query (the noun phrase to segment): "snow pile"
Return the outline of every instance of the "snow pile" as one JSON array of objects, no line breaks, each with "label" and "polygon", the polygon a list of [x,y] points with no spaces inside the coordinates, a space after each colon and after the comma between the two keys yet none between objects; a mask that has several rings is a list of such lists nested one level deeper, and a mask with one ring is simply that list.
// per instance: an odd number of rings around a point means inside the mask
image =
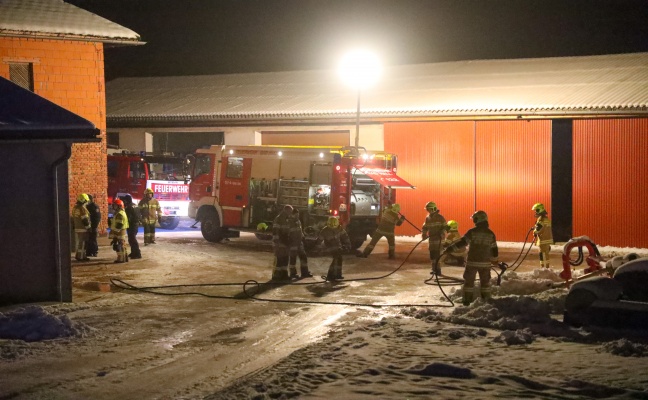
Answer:
[{"label": "snow pile", "polygon": [[57,316],[50,313],[42,307],[38,306],[29,306],[6,313],[0,313],[0,339],[6,339],[21,340],[27,342],[35,342],[67,337],[81,337],[91,330],[86,324],[72,322],[66,315]]},{"label": "snow pile", "polygon": [[533,342],[535,338],[532,332],[527,328],[523,329],[514,331],[504,331],[498,336],[493,341],[500,343],[505,343],[508,345],[518,345],[529,344]]},{"label": "snow pile", "polygon": [[644,357],[648,356],[648,345],[633,342],[625,338],[623,338],[616,341],[605,343],[602,347],[600,351],[624,357]]}]

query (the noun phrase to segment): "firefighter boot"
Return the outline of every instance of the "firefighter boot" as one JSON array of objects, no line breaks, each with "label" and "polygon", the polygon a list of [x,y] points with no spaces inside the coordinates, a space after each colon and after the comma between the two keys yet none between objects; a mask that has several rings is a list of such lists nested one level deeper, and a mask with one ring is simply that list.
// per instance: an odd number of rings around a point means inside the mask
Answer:
[{"label": "firefighter boot", "polygon": [[464,287],[463,290],[463,305],[468,307],[473,300],[473,288],[468,288]]},{"label": "firefighter boot", "polygon": [[389,249],[388,254],[388,259],[392,260],[395,259],[395,249]]},{"label": "firefighter boot", "polygon": [[311,272],[309,270],[307,265],[301,265],[300,268],[301,278],[313,277],[311,276],[313,276]]},{"label": "firefighter boot", "polygon": [[441,268],[436,261],[432,261],[432,269],[431,274],[439,276],[441,275]]},{"label": "firefighter boot", "polygon": [[288,270],[274,270],[272,276],[271,280],[273,281],[277,281],[282,282],[289,281],[291,280],[288,274]]},{"label": "firefighter boot", "polygon": [[295,265],[291,265],[290,268],[290,273],[289,277],[292,279],[298,279],[299,277],[298,273],[297,275],[296,267]]},{"label": "firefighter boot", "polygon": [[335,281],[337,280],[336,275],[336,270],[335,261],[333,261],[330,265],[326,276],[326,280],[329,281]]},{"label": "firefighter boot", "polygon": [[481,290],[481,296],[484,301],[488,302],[492,299],[490,287],[482,287]]},{"label": "firefighter boot", "polygon": [[335,272],[335,276],[337,280],[342,280],[345,278],[342,275],[342,266],[337,266]]}]

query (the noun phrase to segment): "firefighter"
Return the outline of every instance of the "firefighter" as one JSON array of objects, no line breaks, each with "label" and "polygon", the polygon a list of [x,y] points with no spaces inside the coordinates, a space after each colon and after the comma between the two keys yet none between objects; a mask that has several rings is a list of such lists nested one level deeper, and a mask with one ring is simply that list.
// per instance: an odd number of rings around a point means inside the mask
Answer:
[{"label": "firefighter", "polygon": [[138,209],[133,204],[133,200],[131,195],[125,195],[123,198],[123,202],[125,207],[125,211],[128,221],[127,235],[129,244],[131,251],[127,258],[137,259],[142,259],[140,248],[137,240],[137,236],[140,220]]},{"label": "firefighter", "polygon": [[[447,230],[448,232],[446,237],[443,241],[444,250],[454,242],[460,240],[461,236],[458,231],[458,223],[454,220],[450,220],[447,224]],[[465,249],[461,249],[451,253],[446,253],[446,257],[443,262],[448,265],[463,266],[465,262]]]},{"label": "firefighter", "polygon": [[537,203],[533,205],[532,210],[537,218],[536,224],[534,228],[534,232],[535,243],[539,248],[539,256],[541,268],[550,268],[550,255],[551,245],[554,244],[551,223],[547,211],[542,203]]},{"label": "firefighter", "polygon": [[320,232],[318,236],[318,241],[323,240],[326,250],[333,256],[326,278],[327,281],[335,281],[345,279],[342,275],[343,253],[350,250],[351,246],[350,240],[348,234],[340,224],[338,218],[332,216],[327,219],[327,224]]},{"label": "firefighter", "polygon": [[289,262],[290,278],[298,278],[296,267],[297,257],[300,261],[300,272],[301,278],[311,277],[313,276],[310,272],[308,266],[308,260],[304,245],[304,237],[298,209],[293,209],[291,216],[288,220],[290,237]]},{"label": "firefighter", "polygon": [[72,213],[73,228],[74,228],[76,243],[76,250],[75,259],[79,261],[88,261],[89,259],[86,253],[86,243],[88,240],[91,227],[90,217],[86,205],[89,200],[89,195],[82,193],[77,196],[77,200],[73,208]]},{"label": "firefighter", "polygon": [[89,233],[86,247],[87,255],[93,257],[98,257],[98,245],[97,241],[98,231],[98,227],[101,220],[101,213],[98,205],[94,201],[93,195],[88,195],[89,200],[86,206],[89,214],[90,224],[90,229]]},{"label": "firefighter", "polygon": [[127,231],[129,227],[128,218],[124,209],[124,201],[118,199],[113,202],[113,207],[115,211],[111,223],[111,228],[109,236],[112,245],[117,254],[117,259],[114,263],[121,263],[128,262],[128,248],[126,243]]},{"label": "firefighter", "polygon": [[488,217],[486,212],[480,210],[474,213],[471,217],[475,225],[475,227],[467,231],[465,235],[458,241],[449,246],[445,252],[455,252],[467,246],[469,247],[467,257],[466,265],[463,277],[464,281],[463,288],[463,304],[467,306],[474,300],[474,288],[476,275],[479,274],[481,291],[481,295],[484,300],[489,300],[491,297],[491,292],[490,283],[491,275],[490,271],[492,266],[498,266],[498,249],[495,235],[489,228]]},{"label": "firefighter", "polygon": [[433,274],[440,275],[441,271],[436,260],[440,259],[442,242],[445,237],[447,227],[447,223],[444,217],[440,214],[435,202],[430,201],[426,204],[425,209],[429,214],[426,218],[422,228],[422,240],[429,239],[429,251]]},{"label": "firefighter", "polygon": [[395,236],[394,231],[396,226],[401,226],[406,217],[400,214],[400,204],[394,204],[386,207],[382,214],[382,216],[378,226],[374,233],[372,234],[370,243],[366,246],[362,253],[358,253],[358,257],[366,258],[373,250],[378,241],[384,236],[387,240],[388,244],[388,259],[395,259]]},{"label": "firefighter", "polygon": [[148,188],[144,190],[144,198],[139,202],[138,207],[140,209],[141,221],[144,228],[144,245],[155,244],[155,231],[156,223],[160,221],[162,213],[160,205],[157,199],[154,198],[154,193],[152,189]]},{"label": "firefighter", "polygon": [[290,277],[288,273],[288,268],[290,252],[290,219],[292,214],[293,208],[291,205],[285,205],[282,210],[273,221],[272,230],[273,236],[274,264],[274,268],[272,276],[272,281],[290,281]]}]

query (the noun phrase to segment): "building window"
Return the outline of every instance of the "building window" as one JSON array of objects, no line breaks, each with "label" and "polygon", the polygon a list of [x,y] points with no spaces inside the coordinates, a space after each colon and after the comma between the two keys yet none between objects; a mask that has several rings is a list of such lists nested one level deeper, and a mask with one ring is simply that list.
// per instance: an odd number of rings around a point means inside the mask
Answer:
[{"label": "building window", "polygon": [[107,132],[106,137],[107,144],[107,148],[115,149],[119,149],[119,132]]},{"label": "building window", "polygon": [[28,90],[32,91],[34,90],[33,69],[33,63],[9,63],[9,77],[12,82]]}]

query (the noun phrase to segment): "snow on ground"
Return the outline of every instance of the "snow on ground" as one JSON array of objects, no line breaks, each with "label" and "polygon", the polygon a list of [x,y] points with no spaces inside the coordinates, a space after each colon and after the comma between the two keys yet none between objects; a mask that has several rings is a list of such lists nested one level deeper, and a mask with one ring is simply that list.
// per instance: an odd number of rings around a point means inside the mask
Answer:
[{"label": "snow on ground", "polygon": [[[553,286],[561,281],[558,268],[543,271],[532,266],[504,272],[500,286],[494,286],[492,302],[476,301],[469,306],[446,307],[448,302],[433,282],[421,289],[419,277],[428,274],[428,262],[410,272],[419,274],[403,283],[435,294],[428,307],[369,307],[290,305],[241,301],[230,308],[239,310],[217,332],[207,330],[206,336],[198,337],[199,327],[216,327],[217,322],[192,321],[194,329],[178,319],[199,318],[182,311],[198,307],[203,318],[222,307],[191,298],[159,298],[149,295],[105,294],[96,302],[22,306],[0,309],[0,382],[0,399],[63,398],[87,398],[84,390],[73,383],[81,379],[93,388],[93,398],[114,398],[120,393],[136,393],[136,398],[177,399],[367,399],[458,398],[479,399],[502,398],[574,399],[591,398],[648,399],[648,332],[571,327],[561,323],[567,289]],[[19,366],[27,371],[40,364],[41,368],[64,368],[50,360],[76,350],[79,342],[84,342],[84,352],[109,357],[112,352],[121,357],[85,371],[65,363],[71,375],[44,382],[16,382],[20,377],[8,373]],[[176,255],[160,257],[161,266],[168,260],[169,266],[154,278],[200,273],[198,256],[212,250],[196,239],[173,248],[174,244],[145,251],[174,251]],[[264,347],[267,336],[243,340],[252,334],[252,327],[264,325],[266,330],[280,322],[284,328],[275,334],[301,336],[315,321],[307,315],[331,322],[328,333],[321,336],[321,329],[313,332],[314,336],[277,360],[267,356],[286,342],[279,339]],[[368,260],[349,259],[350,276],[368,262],[373,268],[394,266],[377,249]],[[143,352],[143,360],[124,361],[139,349],[134,342],[121,351],[118,343],[146,335],[146,345],[159,350]],[[162,384],[147,375],[158,374],[178,359],[183,350],[188,358]],[[256,352],[259,363],[236,372],[236,355]],[[624,249],[604,247],[598,249],[607,258],[634,252],[648,257],[647,249]],[[247,323],[243,311],[253,305],[272,317],[264,323],[258,313]],[[217,378],[207,375],[198,382],[188,380],[186,374],[195,376],[213,370],[230,378],[211,382]],[[460,303],[461,286],[449,285],[442,287],[451,300]],[[257,252],[242,260],[240,252],[234,254],[229,268],[260,258]],[[232,246],[215,247],[221,264],[227,261]],[[345,293],[362,285],[348,285],[330,291],[343,300]],[[500,249],[521,250],[521,243],[500,243]],[[154,318],[170,307],[178,308],[158,322]],[[417,243],[417,238],[398,238],[402,243]],[[152,274],[141,264],[134,264],[142,274]],[[140,333],[136,328],[138,318],[146,329]],[[206,276],[224,270],[216,265]],[[170,330],[156,336],[157,326]],[[227,349],[235,358],[222,359]],[[213,265],[213,259],[205,258],[205,265]],[[103,322],[109,314],[115,321]],[[142,310],[146,318],[136,312]]]}]

